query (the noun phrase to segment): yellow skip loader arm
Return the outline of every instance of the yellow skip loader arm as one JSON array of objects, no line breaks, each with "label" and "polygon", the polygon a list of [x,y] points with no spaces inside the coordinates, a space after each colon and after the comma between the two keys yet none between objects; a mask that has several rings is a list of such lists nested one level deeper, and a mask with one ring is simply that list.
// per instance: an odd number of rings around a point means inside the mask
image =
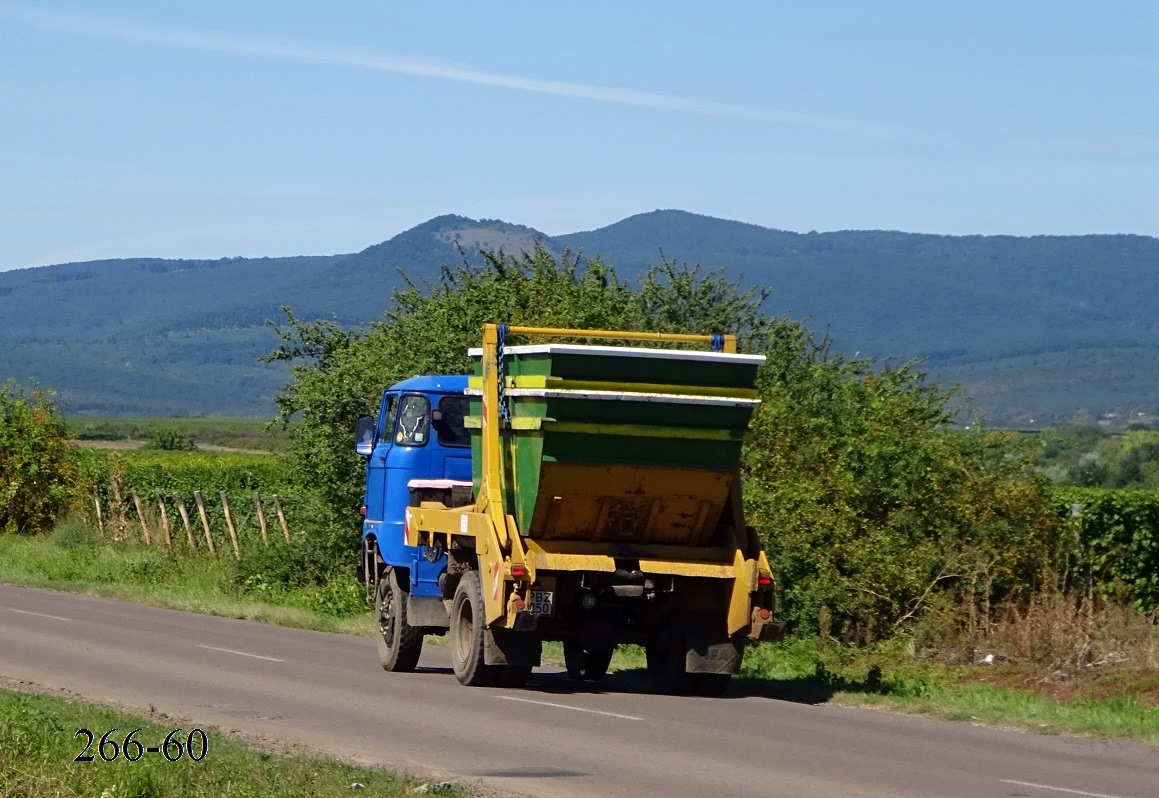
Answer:
[{"label": "yellow skip loader arm", "polygon": [[[507,426],[500,409],[502,333],[534,337],[575,337],[675,343],[716,343],[724,353],[736,353],[736,336],[718,336],[523,327],[486,324],[483,330],[481,365],[481,425],[478,457],[481,475],[473,505],[449,508],[438,502],[423,502],[406,510],[406,545],[473,553],[481,579],[487,626],[519,630],[529,617],[529,593],[533,585],[554,584],[555,572],[616,573],[618,547],[613,541],[543,539],[521,533],[515,516],[509,513],[510,460],[504,453],[501,431]],[[777,631],[772,619],[774,585],[768,561],[754,530],[743,523],[738,474],[726,510],[736,521],[713,546],[653,544],[638,547],[638,571],[651,575],[702,578],[727,585],[727,635],[769,640]],[[508,377],[506,388],[516,383]]]}]

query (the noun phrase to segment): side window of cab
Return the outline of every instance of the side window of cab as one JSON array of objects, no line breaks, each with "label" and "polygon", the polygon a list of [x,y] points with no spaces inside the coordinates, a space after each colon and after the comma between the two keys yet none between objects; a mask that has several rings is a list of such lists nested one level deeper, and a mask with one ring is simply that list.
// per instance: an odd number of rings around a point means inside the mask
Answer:
[{"label": "side window of cab", "polygon": [[394,394],[389,394],[385,396],[384,403],[380,419],[380,431],[379,443],[390,444],[395,423],[395,417],[398,405],[398,396]]},{"label": "side window of cab", "polygon": [[446,447],[465,448],[470,446],[470,435],[465,426],[464,420],[468,410],[468,397],[460,395],[449,395],[441,398],[438,405],[434,426],[439,444]]},{"label": "side window of cab", "polygon": [[416,394],[404,395],[399,404],[398,419],[394,436],[394,444],[405,446],[425,446],[429,437],[430,415],[430,403],[426,396]]}]

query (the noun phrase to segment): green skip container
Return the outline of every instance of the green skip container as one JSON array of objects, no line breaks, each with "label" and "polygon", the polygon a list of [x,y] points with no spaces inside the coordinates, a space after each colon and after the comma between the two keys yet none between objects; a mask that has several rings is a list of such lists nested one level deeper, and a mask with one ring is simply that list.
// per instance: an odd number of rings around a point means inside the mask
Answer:
[{"label": "green skip container", "polygon": [[[760,402],[753,382],[764,356],[697,351],[609,346],[545,344],[507,347],[503,350],[505,379],[500,398],[509,418],[500,433],[507,512],[514,516],[521,535],[547,540],[615,541],[696,546],[712,545],[737,475],[741,448],[751,415]],[[476,494],[481,484],[482,349],[471,349],[476,374],[467,393],[471,398],[472,456]]]}]

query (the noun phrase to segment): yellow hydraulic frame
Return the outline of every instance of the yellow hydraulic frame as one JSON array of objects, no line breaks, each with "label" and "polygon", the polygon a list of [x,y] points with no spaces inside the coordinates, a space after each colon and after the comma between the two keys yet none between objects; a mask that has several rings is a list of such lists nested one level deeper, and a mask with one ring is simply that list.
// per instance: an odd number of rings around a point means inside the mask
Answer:
[{"label": "yellow hydraulic frame", "polygon": [[[536,581],[537,572],[613,572],[617,567],[607,542],[538,541],[520,536],[514,517],[505,512],[503,458],[501,448],[498,374],[499,330],[495,323],[483,327],[482,370],[481,488],[474,505],[447,509],[442,503],[428,502],[407,509],[405,531],[407,545],[441,545],[450,552],[455,536],[474,538],[481,573],[487,625],[514,626],[516,614],[523,609],[527,588]],[[733,580],[727,625],[731,636],[747,629],[750,637],[758,637],[765,622],[771,620],[753,600],[762,576],[771,581],[771,572],[761,545],[751,528],[743,527],[719,547],[647,546],[653,557],[639,560],[644,573]],[[681,343],[712,343],[713,336],[706,335],[508,326],[507,334],[540,337],[574,337]],[[724,334],[722,350],[727,353],[736,353],[736,336]],[[739,492],[733,491],[733,518],[742,518]],[[764,592],[763,603],[771,602],[771,590]]]}]

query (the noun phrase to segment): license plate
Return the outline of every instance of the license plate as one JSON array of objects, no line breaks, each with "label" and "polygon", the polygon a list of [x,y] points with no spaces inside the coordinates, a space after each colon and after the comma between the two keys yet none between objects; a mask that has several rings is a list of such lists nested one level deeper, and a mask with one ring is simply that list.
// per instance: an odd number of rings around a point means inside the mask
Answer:
[{"label": "license plate", "polygon": [[529,610],[533,615],[546,616],[551,616],[553,613],[553,591],[533,590],[530,593]]}]

